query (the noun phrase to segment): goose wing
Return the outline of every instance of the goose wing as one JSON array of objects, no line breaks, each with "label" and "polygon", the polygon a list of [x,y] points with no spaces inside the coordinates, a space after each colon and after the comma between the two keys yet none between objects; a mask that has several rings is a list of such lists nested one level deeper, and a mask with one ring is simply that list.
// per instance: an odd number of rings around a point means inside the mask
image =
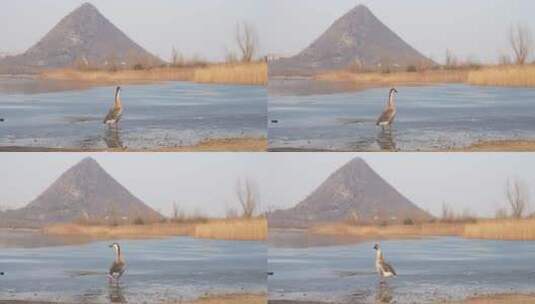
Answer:
[{"label": "goose wing", "polygon": [[380,125],[382,123],[391,123],[393,120],[395,116],[396,112],[393,108],[386,108],[378,119],[376,123],[376,125]]},{"label": "goose wing", "polygon": [[397,274],[394,269],[390,264],[383,261],[381,264],[383,272],[388,272],[394,274],[392,275],[397,275]]},{"label": "goose wing", "polygon": [[109,275],[115,278],[118,278],[122,276],[126,269],[126,265],[124,262],[120,261],[121,262],[114,262],[111,266],[109,271]]},{"label": "goose wing", "polygon": [[117,107],[113,107],[115,108],[110,109],[103,122],[106,123],[110,121],[113,121],[118,122],[121,116],[122,112],[122,108]]}]

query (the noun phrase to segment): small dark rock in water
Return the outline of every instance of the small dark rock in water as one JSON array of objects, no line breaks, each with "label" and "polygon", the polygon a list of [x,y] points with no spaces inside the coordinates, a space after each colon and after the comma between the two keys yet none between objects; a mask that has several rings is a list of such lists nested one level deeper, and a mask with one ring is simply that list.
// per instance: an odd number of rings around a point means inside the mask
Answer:
[{"label": "small dark rock in water", "polygon": [[4,122],[4,118],[0,118],[0,122]]},{"label": "small dark rock in water", "polygon": [[278,120],[271,120],[271,123],[278,123]]},{"label": "small dark rock in water", "polygon": [[4,272],[0,272],[0,275],[4,275]]},{"label": "small dark rock in water", "polygon": [[274,272],[267,272],[268,277],[269,276],[273,276],[274,274]]}]

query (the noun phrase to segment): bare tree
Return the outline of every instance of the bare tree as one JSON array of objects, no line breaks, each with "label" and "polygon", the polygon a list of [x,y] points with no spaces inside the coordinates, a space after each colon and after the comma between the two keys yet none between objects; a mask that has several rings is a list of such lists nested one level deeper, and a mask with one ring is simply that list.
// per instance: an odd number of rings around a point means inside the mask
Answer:
[{"label": "bare tree", "polygon": [[259,201],[257,188],[251,180],[247,179],[242,185],[242,180],[238,180],[236,187],[236,194],[243,211],[243,217],[247,218],[251,218],[254,214],[259,205]]},{"label": "bare tree", "polygon": [[533,49],[533,41],[531,32],[529,28],[524,25],[519,24],[515,26],[511,26],[509,36],[509,41],[514,52],[515,58],[516,63],[521,65],[525,64]]},{"label": "bare tree", "polygon": [[178,53],[175,47],[173,45],[171,52],[171,64],[174,68],[177,65],[178,61]]},{"label": "bare tree", "polygon": [[458,60],[451,50],[449,49],[446,50],[445,59],[445,64],[446,68],[454,68],[458,66]]},{"label": "bare tree", "polygon": [[172,208],[173,214],[173,220],[176,221],[178,220],[179,215],[179,211],[178,206],[176,202],[173,202]]},{"label": "bare tree", "polygon": [[256,54],[258,46],[258,41],[256,32],[254,28],[249,24],[245,22],[237,23],[236,30],[236,41],[241,52],[242,56],[242,62],[251,62]]},{"label": "bare tree", "polygon": [[512,215],[515,218],[522,218],[524,214],[527,210],[529,203],[529,191],[526,184],[522,181],[518,179],[513,179],[515,180],[508,179],[506,183],[505,195],[508,203],[511,209]]}]

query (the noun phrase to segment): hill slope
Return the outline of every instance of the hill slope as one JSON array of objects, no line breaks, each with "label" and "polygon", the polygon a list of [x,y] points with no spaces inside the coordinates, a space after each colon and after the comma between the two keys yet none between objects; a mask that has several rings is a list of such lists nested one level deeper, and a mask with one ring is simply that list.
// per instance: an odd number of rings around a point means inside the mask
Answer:
[{"label": "hill slope", "polygon": [[51,223],[68,222],[82,218],[90,220],[113,222],[130,222],[139,217],[148,221],[161,219],[162,216],[133,195],[112,177],[92,158],[86,158],[62,174],[57,180],[35,199],[26,206],[20,209],[3,212],[1,226],[9,225],[37,227]]},{"label": "hill slope", "polygon": [[268,218],[270,227],[306,227],[320,223],[344,221],[357,215],[360,223],[382,223],[387,222],[398,223],[408,218],[416,221],[432,219],[430,215],[418,207],[401,194],[382,178],[360,158],[356,158],[336,171],[304,200],[292,208],[273,212]]},{"label": "hill slope", "polygon": [[416,66],[422,64],[434,64],[431,60],[425,57],[404,41],[384,24],[364,5],[359,5],[338,19],[316,40],[308,47],[295,56],[274,61],[270,65],[270,75],[299,75],[312,74],[319,71],[342,69],[355,65],[365,69],[400,68],[412,65]]},{"label": "hill slope", "polygon": [[91,4],[85,3],[64,18],[36,44],[21,55],[7,57],[0,61],[0,73],[33,73],[45,68],[51,68],[70,67],[74,65],[93,67],[130,67],[138,63],[155,65],[163,62],[159,59],[145,50],[127,36],[107,19]]}]

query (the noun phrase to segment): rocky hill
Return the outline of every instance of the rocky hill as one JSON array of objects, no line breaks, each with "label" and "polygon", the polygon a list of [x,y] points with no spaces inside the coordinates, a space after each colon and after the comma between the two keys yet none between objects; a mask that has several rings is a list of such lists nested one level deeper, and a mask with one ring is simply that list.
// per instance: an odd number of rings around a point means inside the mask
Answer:
[{"label": "rocky hill", "polygon": [[0,226],[37,227],[52,223],[69,222],[76,220],[85,220],[111,223],[116,222],[132,222],[138,218],[148,221],[160,220],[162,216],[133,195],[111,176],[92,158],[86,158],[65,172],[41,194],[26,206],[19,209],[7,211],[0,215]]},{"label": "rocky hill", "polygon": [[304,200],[292,208],[273,212],[268,218],[270,227],[308,227],[315,224],[345,221],[349,219],[362,223],[400,223],[408,219],[416,222],[430,220],[432,216],[418,207],[395,189],[381,177],[362,159],[356,158],[336,171]]},{"label": "rocky hill", "polygon": [[416,66],[424,64],[435,64],[408,44],[384,24],[364,5],[358,5],[339,19],[308,47],[295,56],[272,61],[269,67],[270,75],[274,76],[287,75],[306,75],[328,70],[346,69],[350,67],[370,70],[395,69],[402,69],[412,65]]},{"label": "rocky hill", "polygon": [[136,64],[153,65],[161,64],[162,60],[151,54],[133,41],[100,13],[95,6],[89,3],[85,3],[64,18],[36,44],[20,55],[6,57],[0,61],[0,73],[34,73],[46,68],[77,67],[100,68],[108,68],[131,67]]}]

